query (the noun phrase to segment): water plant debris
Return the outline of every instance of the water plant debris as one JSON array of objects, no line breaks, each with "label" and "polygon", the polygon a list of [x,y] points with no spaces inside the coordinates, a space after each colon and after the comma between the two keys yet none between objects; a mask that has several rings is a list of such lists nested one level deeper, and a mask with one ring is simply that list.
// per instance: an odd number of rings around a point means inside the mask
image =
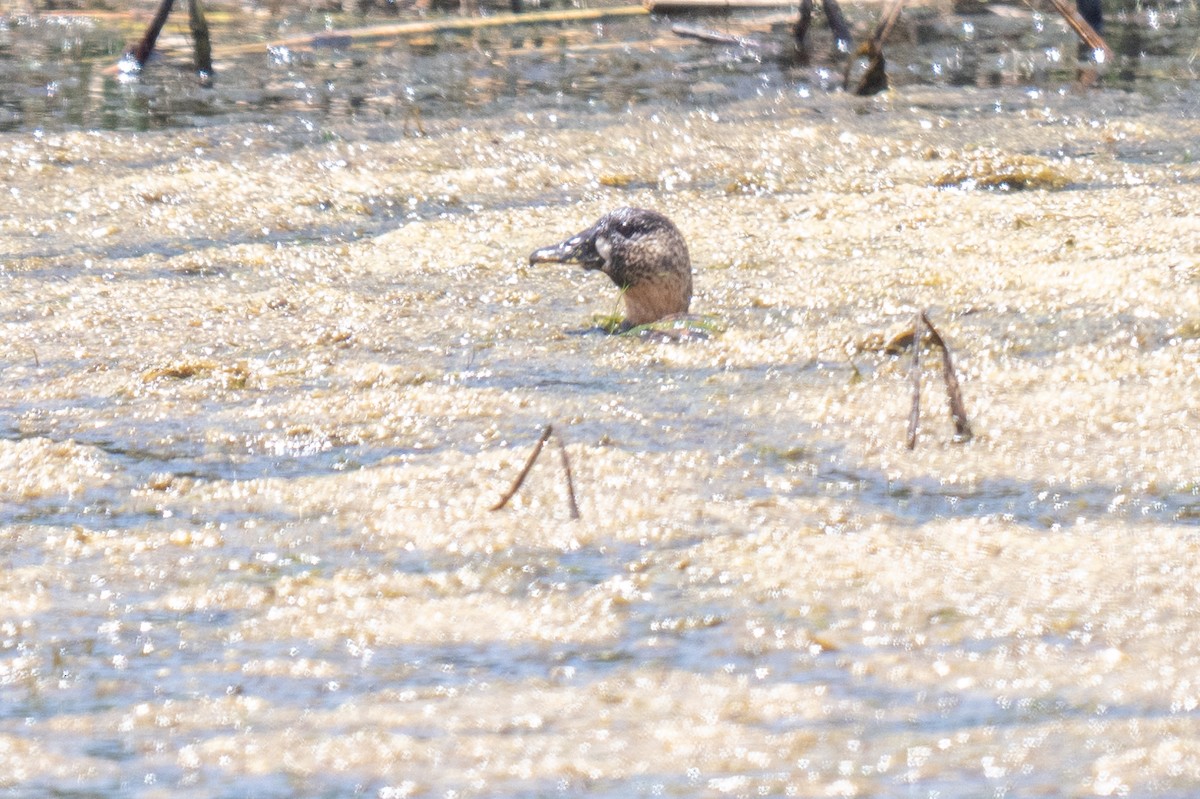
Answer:
[{"label": "water plant debris", "polygon": [[568,454],[561,436],[554,431],[552,424],[547,424],[535,445],[533,450],[511,487],[490,510],[494,512],[503,509],[521,487],[548,440],[553,434],[559,449],[561,461],[565,476],[570,517],[573,521],[581,518],[576,499]]}]

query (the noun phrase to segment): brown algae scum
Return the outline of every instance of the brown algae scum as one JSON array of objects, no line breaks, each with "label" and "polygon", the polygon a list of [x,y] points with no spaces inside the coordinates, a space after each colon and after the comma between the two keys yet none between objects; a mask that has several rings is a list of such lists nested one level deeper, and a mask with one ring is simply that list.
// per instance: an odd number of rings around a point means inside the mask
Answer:
[{"label": "brown algae scum", "polygon": [[[10,198],[3,220],[0,484],[0,787],[16,797],[67,791],[107,796],[524,795],[852,796],[1006,794],[1185,796],[1200,782],[1198,467],[1200,320],[1200,106],[1191,88],[1154,102],[1119,92],[1040,94],[1003,89],[905,89],[874,100],[777,94],[710,111],[536,112],[495,117],[487,130],[428,120],[423,138],[375,125],[224,124],[182,132],[3,134],[0,156]],[[574,332],[615,308],[603,275],[528,266],[528,252],[623,205],[658,208],[680,227],[696,267],[693,311],[721,319],[725,332],[686,345]],[[954,350],[975,439],[955,444],[929,356],[920,446],[907,450],[908,358],[863,344],[907,324],[924,307]],[[571,521],[557,462],[543,456],[504,510],[491,512],[549,422],[567,445],[582,519]],[[980,185],[999,174],[1029,174],[1028,186]]]}]

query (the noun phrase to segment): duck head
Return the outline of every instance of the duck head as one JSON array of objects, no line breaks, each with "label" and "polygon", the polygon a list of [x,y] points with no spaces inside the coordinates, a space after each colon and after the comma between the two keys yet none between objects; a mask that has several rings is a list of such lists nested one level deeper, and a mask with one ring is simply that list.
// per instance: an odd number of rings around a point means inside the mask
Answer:
[{"label": "duck head", "polygon": [[692,272],[688,249],[681,233],[667,217],[655,211],[625,207],[606,214],[590,227],[555,245],[535,250],[530,256],[530,263],[556,263],[579,264],[586,270],[602,271],[622,290],[626,306],[626,323],[634,326],[650,323],[671,315],[687,313],[692,293]]}]

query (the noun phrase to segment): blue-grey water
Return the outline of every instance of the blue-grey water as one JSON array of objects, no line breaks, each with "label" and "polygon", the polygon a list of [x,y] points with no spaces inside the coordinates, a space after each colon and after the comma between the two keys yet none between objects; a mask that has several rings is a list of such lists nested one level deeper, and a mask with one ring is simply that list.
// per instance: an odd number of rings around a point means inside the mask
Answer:
[{"label": "blue-grey water", "polygon": [[[810,66],[782,66],[756,51],[674,39],[664,18],[433,36],[396,46],[221,56],[221,48],[322,29],[320,14],[214,13],[217,83],[203,88],[191,77],[181,21],[138,83],[107,73],[138,24],[119,17],[8,13],[0,27],[0,169],[5,175],[0,258],[0,797],[582,796],[1193,796],[1200,781],[1197,590],[1200,580],[1200,222],[1200,114],[1192,4],[1113,13],[1113,44],[1141,39],[1142,49],[1099,71],[1094,88],[1076,84],[1075,44],[1057,21],[1015,6],[986,18],[916,9],[888,55],[896,88],[871,99],[842,94],[820,30]],[[683,344],[599,334],[595,319],[620,311],[618,292],[601,275],[526,260],[618,205],[652,206],[673,217],[689,242],[697,279],[693,310],[724,331]],[[918,447],[906,448],[911,352],[884,348],[925,307],[953,350],[975,438],[955,442],[935,349],[925,349]],[[552,440],[508,508],[492,512],[549,422],[566,444],[582,518],[572,521],[558,447]],[[711,17],[702,24],[778,43],[769,23]],[[329,17],[334,28],[396,21],[380,15]],[[873,10],[850,10],[864,30]]]}]

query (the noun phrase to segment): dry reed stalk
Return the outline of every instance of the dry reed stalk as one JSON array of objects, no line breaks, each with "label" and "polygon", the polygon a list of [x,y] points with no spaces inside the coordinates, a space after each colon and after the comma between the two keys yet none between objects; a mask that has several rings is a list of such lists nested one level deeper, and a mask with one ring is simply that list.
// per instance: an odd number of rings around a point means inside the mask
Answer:
[{"label": "dry reed stalk", "polygon": [[442,32],[461,32],[500,27],[558,22],[593,21],[646,15],[651,12],[639,5],[604,9],[580,9],[495,15],[490,17],[452,18],[440,20],[423,20],[329,31],[268,42],[239,45],[218,49],[218,56],[239,55],[273,49],[299,49],[324,46],[343,47]]},{"label": "dry reed stalk", "polygon": [[920,369],[919,354],[921,344],[927,333],[933,344],[940,348],[942,355],[942,375],[946,388],[951,417],[955,427],[955,439],[960,442],[969,441],[973,435],[965,409],[960,386],[953,364],[952,353],[940,334],[930,320],[926,311],[922,310],[917,313],[914,320],[912,345],[913,349],[910,371],[912,386],[912,400],[909,419],[907,445],[910,450],[916,446],[920,412]]},{"label": "dry reed stalk", "polygon": [[571,468],[567,451],[561,435],[556,434],[551,424],[547,424],[543,430],[530,455],[511,487],[490,510],[498,511],[504,508],[521,487],[550,437],[554,435],[559,448],[561,460],[566,479],[570,515],[571,519],[576,520],[581,518],[576,499]]}]

